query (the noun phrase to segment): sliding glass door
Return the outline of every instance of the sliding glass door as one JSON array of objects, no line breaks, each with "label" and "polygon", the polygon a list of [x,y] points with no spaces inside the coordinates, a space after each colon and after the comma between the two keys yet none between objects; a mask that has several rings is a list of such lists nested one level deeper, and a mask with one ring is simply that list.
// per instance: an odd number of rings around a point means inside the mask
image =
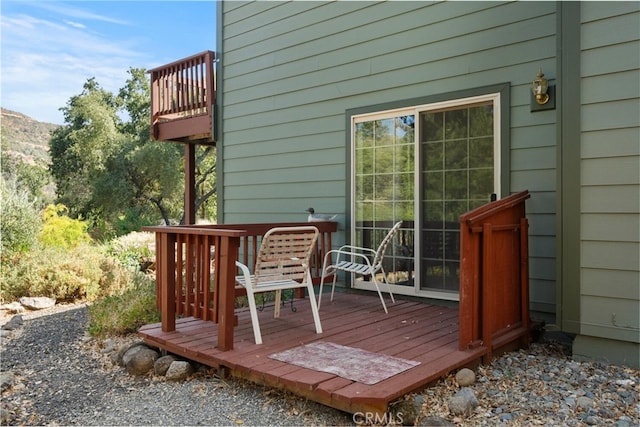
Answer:
[{"label": "sliding glass door", "polygon": [[[352,244],[375,248],[392,225],[399,220],[403,221],[402,230],[387,253],[385,265],[386,279],[397,293],[457,300],[459,285],[459,216],[468,211],[489,201],[492,194],[499,194],[499,143],[498,120],[494,113],[499,100],[497,94],[487,96],[352,117]],[[356,277],[354,283],[355,288],[373,289],[367,277]]]}]

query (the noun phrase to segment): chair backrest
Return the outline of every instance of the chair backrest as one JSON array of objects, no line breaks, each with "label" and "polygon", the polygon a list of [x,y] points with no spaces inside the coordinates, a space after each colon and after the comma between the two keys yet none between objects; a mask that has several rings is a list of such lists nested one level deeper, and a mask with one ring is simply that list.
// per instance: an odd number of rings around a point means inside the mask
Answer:
[{"label": "chair backrest", "polygon": [[387,248],[393,239],[393,238],[398,231],[402,224],[402,221],[398,221],[389,231],[385,237],[380,244],[376,252],[375,256],[371,265],[376,270],[382,262]]},{"label": "chair backrest", "polygon": [[297,226],[295,227],[276,227],[271,229],[263,236],[260,248],[256,258],[254,274],[256,279],[254,283],[258,284],[262,282],[283,279],[302,280],[306,279],[309,271],[310,258],[319,234],[318,228],[311,226]]}]

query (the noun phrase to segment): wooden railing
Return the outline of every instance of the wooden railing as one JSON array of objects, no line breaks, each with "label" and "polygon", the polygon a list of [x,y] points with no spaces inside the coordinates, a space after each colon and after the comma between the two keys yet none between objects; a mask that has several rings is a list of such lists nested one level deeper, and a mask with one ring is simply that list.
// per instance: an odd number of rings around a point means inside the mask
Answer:
[{"label": "wooden railing", "polygon": [[214,74],[214,66],[215,54],[211,51],[206,51],[199,54],[188,57],[151,70],[151,110],[152,131],[154,139],[159,140],[186,142],[195,141],[201,143],[205,141],[214,142],[214,110],[216,102],[216,90]]},{"label": "wooden railing", "polygon": [[[176,317],[184,317],[191,316],[198,319],[209,320],[218,324],[218,348],[224,351],[233,349],[233,328],[236,321],[234,311],[236,297],[244,294],[243,289],[235,287],[235,277],[238,269],[235,264],[237,260],[251,267],[260,246],[261,238],[268,230],[276,226],[286,226],[309,225],[308,223],[264,223],[260,224],[197,225],[144,227],[144,231],[154,232],[156,237],[156,300],[161,313],[162,330],[166,332],[174,331],[176,327]],[[337,230],[337,225],[334,221],[312,223],[321,231],[312,259],[312,277],[315,284],[320,282],[323,256],[332,247],[332,233]],[[297,297],[305,297],[300,292]]]},{"label": "wooden railing", "polygon": [[460,218],[461,240],[461,258],[459,321],[459,345],[461,350],[484,345],[487,349],[486,361],[490,361],[495,350],[517,342],[522,346],[528,345],[530,336],[528,273],[528,223],[525,213],[525,202],[530,196],[526,190],[485,205],[465,214]]}]

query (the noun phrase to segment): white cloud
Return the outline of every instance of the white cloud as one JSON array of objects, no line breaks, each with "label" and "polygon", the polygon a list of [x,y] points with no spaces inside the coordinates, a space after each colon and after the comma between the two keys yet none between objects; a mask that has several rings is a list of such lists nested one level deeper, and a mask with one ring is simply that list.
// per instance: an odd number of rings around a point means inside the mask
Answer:
[{"label": "white cloud", "polygon": [[[28,115],[38,120],[62,124],[64,119],[58,108],[65,106],[71,96],[79,94],[85,81],[93,76],[103,88],[114,92],[124,85],[129,67],[147,67],[140,62],[145,60],[146,54],[137,49],[139,40],[135,40],[104,35],[80,22],[66,20],[56,21],[24,14],[2,17],[2,37],[1,102],[2,106]],[[65,12],[66,16],[126,25],[125,22],[67,7],[41,2],[38,6]]]},{"label": "white cloud", "polygon": [[86,27],[84,24],[72,21],[66,20],[65,23],[70,26],[73,27],[81,29],[85,29]]},{"label": "white cloud", "polygon": [[40,2],[34,3],[34,6],[51,11],[55,13],[73,18],[80,19],[98,21],[122,25],[131,25],[128,21],[118,19],[103,15],[100,15],[83,9],[71,7],[57,3],[42,1]]}]

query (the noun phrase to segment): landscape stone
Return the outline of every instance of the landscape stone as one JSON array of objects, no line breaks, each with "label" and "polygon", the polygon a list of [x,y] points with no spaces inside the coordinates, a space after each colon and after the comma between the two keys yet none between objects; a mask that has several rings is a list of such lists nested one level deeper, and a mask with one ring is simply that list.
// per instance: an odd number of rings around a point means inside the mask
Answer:
[{"label": "landscape stone", "polygon": [[630,419],[629,419],[626,417],[620,417],[620,418],[616,423],[616,427],[630,427],[631,425]]},{"label": "landscape stone", "polygon": [[0,372],[0,391],[3,391],[13,386],[15,380],[15,376],[13,372],[7,371],[5,372]]},{"label": "landscape stone", "polygon": [[113,340],[111,339],[106,339],[104,343],[104,347],[101,351],[101,353],[106,354],[107,354],[113,351],[115,347],[115,344]]},{"label": "landscape stone", "polygon": [[21,297],[19,300],[20,304],[23,306],[33,310],[39,310],[49,308],[55,306],[56,300],[51,298],[45,297]]},{"label": "landscape stone", "polygon": [[502,414],[499,418],[500,421],[505,422],[511,421],[513,418],[512,414],[508,413],[504,413],[506,414]]},{"label": "landscape stone", "polygon": [[591,398],[584,396],[580,396],[582,397],[578,397],[576,403],[578,407],[585,409],[589,409],[593,405],[593,401]]},{"label": "landscape stone", "polygon": [[464,368],[457,372],[455,377],[457,382],[460,386],[465,387],[474,384],[476,379],[475,374],[473,370],[466,368]]},{"label": "landscape stone", "polygon": [[18,329],[23,326],[24,322],[22,315],[17,315],[13,317],[6,323],[7,324],[2,325],[2,329],[7,330],[14,330]]},{"label": "landscape stone", "polygon": [[456,392],[457,393],[448,400],[448,404],[450,412],[455,415],[470,415],[475,408],[479,405],[479,403],[472,389],[465,387]]},{"label": "landscape stone", "polygon": [[160,375],[162,376],[166,375],[167,371],[173,362],[177,361],[177,357],[173,355],[166,355],[158,358],[154,364],[154,371],[156,375]]},{"label": "landscape stone", "polygon": [[393,419],[398,421],[402,420],[403,425],[414,425],[421,412],[422,406],[424,403],[424,398],[419,395],[415,395],[410,398],[402,400],[394,404],[392,412]]},{"label": "landscape stone", "polygon": [[435,416],[428,416],[419,420],[419,422],[417,425],[421,426],[430,427],[452,427],[456,426],[456,424],[445,419],[441,417]]},{"label": "landscape stone", "polygon": [[145,346],[136,346],[125,353],[123,360],[128,373],[132,375],[143,375],[153,370],[155,361],[159,358],[159,353]]},{"label": "landscape stone", "polygon": [[184,380],[193,372],[193,368],[189,362],[185,361],[173,361],[166,372],[166,379],[170,381],[180,381]]},{"label": "landscape stone", "polygon": [[13,303],[6,304],[1,307],[6,310],[7,310],[11,313],[23,313],[25,312],[25,308],[18,302],[11,302]]},{"label": "landscape stone", "polygon": [[587,425],[599,425],[600,423],[600,419],[599,421],[598,417],[593,416],[589,416],[585,418],[584,421]]},{"label": "landscape stone", "polygon": [[111,356],[114,363],[120,366],[125,366],[126,364],[124,360],[124,355],[130,350],[136,347],[144,346],[144,343],[142,341],[138,341],[138,342],[120,345],[117,349]]},{"label": "landscape stone", "polygon": [[0,411],[0,425],[8,425],[11,420],[11,414],[9,410],[1,406]]}]

